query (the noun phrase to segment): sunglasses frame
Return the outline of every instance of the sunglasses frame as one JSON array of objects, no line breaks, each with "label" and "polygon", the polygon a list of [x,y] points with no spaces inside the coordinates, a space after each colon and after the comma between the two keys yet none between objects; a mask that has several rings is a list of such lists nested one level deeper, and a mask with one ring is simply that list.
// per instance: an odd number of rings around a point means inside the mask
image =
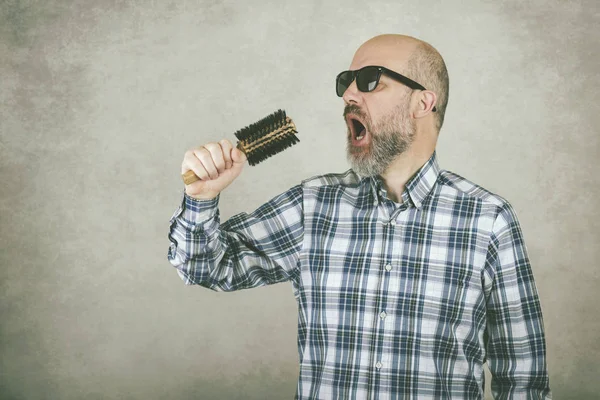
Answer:
[{"label": "sunglasses frame", "polygon": [[[357,70],[349,70],[343,71],[338,74],[336,78],[336,93],[338,97],[342,97],[344,93],[338,93],[339,81],[342,75],[346,73],[351,73],[351,78],[350,84],[346,89],[357,79],[359,74],[366,68],[377,68],[377,74],[376,83],[374,88],[370,90],[363,90],[358,87],[358,80],[357,83],[357,88],[362,92],[369,92],[375,89],[379,83],[382,74],[385,74],[391,78],[401,83],[414,90],[427,90],[424,86],[409,78],[392,70],[386,68],[382,66],[374,66],[370,65],[361,68]],[[433,112],[437,111],[435,105],[432,110]]]}]

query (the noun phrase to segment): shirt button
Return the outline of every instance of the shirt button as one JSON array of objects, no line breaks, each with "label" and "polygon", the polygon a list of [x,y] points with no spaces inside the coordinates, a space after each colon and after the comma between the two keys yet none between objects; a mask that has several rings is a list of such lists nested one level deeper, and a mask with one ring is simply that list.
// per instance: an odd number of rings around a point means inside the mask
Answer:
[{"label": "shirt button", "polygon": [[391,264],[387,264],[385,267],[386,271],[391,271],[392,269],[392,268]]},{"label": "shirt button", "polygon": [[378,361],[375,366],[376,366],[377,369],[379,369],[384,365],[379,361]]},{"label": "shirt button", "polygon": [[385,319],[387,315],[385,311],[383,311],[379,314],[381,319]]}]

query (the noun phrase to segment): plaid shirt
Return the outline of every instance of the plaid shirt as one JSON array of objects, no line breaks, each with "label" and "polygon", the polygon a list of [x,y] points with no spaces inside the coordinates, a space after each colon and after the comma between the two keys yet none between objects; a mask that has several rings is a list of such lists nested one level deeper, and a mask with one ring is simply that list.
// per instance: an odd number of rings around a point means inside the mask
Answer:
[{"label": "plaid shirt", "polygon": [[407,183],[400,204],[389,200],[380,178],[360,178],[351,170],[343,174],[331,174],[312,178],[269,201],[251,214],[241,213],[220,224],[217,199],[199,202],[186,196],[171,220],[169,260],[186,284],[197,284],[216,291],[230,291],[290,281],[298,304],[298,345],[300,368],[296,399],[483,399],[485,361],[493,374],[492,390],[496,399],[550,399],[541,309],[519,222],[509,202],[449,171],[439,169],[435,151],[427,163]]}]

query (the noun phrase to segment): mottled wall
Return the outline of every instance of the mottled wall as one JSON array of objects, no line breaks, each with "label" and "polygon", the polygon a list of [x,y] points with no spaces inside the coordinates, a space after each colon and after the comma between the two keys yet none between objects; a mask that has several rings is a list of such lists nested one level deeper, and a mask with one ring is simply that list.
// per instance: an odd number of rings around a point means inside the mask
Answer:
[{"label": "mottled wall", "polygon": [[450,103],[437,150],[441,165],[511,200],[521,220],[545,314],[551,383],[557,399],[588,399],[600,397],[600,360],[598,294],[599,114],[600,14],[597,0],[465,1],[237,1],[0,0],[0,399],[157,398],[184,399],[292,399],[298,370],[296,343],[296,308],[290,284],[224,294],[184,286],[166,258],[168,222],[181,197],[180,162],[186,148],[221,138],[279,108],[285,108],[298,124],[302,142],[285,153],[247,171],[221,197],[222,216],[250,210],[310,175],[346,170],[342,101],[334,94],[334,76],[348,65],[357,46],[374,35],[387,32],[407,33],[431,42],[445,57],[451,77]]}]

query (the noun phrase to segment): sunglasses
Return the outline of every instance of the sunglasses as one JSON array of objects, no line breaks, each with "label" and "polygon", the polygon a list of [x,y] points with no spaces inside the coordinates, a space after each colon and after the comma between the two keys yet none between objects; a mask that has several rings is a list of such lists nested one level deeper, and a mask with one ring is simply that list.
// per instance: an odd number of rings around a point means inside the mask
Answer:
[{"label": "sunglasses", "polygon": [[[418,83],[398,73],[381,66],[366,66],[358,70],[352,71],[350,70],[341,72],[336,78],[336,90],[337,96],[342,97],[345,92],[355,79],[359,91],[364,92],[371,92],[376,88],[379,82],[381,75],[385,74],[391,78],[396,80],[414,90],[428,90]],[[435,112],[437,108],[433,107],[432,111]]]}]

